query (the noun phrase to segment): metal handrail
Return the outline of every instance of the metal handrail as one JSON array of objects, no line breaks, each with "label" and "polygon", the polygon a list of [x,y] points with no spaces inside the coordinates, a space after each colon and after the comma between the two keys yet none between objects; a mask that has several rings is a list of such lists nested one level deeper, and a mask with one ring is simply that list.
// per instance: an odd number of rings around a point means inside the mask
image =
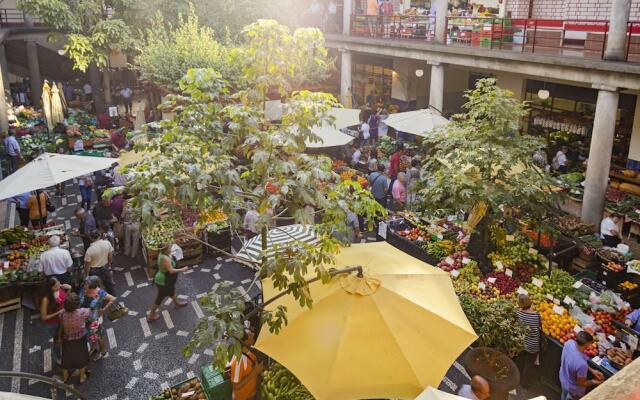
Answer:
[{"label": "metal handrail", "polygon": [[5,371],[0,371],[0,378],[13,378],[34,380],[48,384],[51,386],[51,391],[52,399],[57,399],[57,390],[59,389],[64,390],[65,393],[70,393],[76,396],[77,399],[82,400],[88,400],[85,396],[76,389],[66,384],[55,379],[39,375],[28,373],[23,372]]}]

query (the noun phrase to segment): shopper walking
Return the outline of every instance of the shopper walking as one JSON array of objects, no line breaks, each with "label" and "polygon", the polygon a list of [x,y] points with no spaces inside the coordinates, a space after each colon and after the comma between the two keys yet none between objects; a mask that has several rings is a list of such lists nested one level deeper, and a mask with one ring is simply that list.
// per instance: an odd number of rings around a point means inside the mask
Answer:
[{"label": "shopper walking", "polygon": [[24,160],[23,156],[21,152],[20,146],[15,136],[14,130],[10,130],[4,140],[5,151],[9,158],[9,169],[8,174],[11,174],[17,170],[21,160]]},{"label": "shopper walking", "polygon": [[42,299],[40,305],[40,317],[42,322],[45,323],[47,330],[53,339],[53,352],[56,363],[60,365],[61,359],[61,349],[60,330],[60,316],[64,311],[64,304],[67,294],[71,290],[71,286],[66,284],[62,284],[55,278],[53,277],[48,279],[46,293]]},{"label": "shopper walking", "polygon": [[28,201],[31,195],[31,192],[26,192],[19,195],[12,197],[9,201],[16,205],[16,209],[19,215],[20,225],[24,227],[28,227],[30,222],[29,213],[29,208]]},{"label": "shopper walking", "polygon": [[125,86],[120,92],[120,94],[124,102],[125,114],[130,114],[132,111],[132,95],[133,93],[131,89],[127,86]]},{"label": "shopper walking", "polygon": [[[586,347],[593,343],[593,336],[583,330],[576,335],[576,340],[571,339],[565,343],[562,351],[559,375],[562,391],[561,400],[577,400],[586,394],[586,388],[599,385],[604,381],[604,377],[602,373],[588,366],[588,356],[583,353]],[[589,371],[596,378],[588,379]]]},{"label": "shopper walking", "polygon": [[42,253],[40,257],[40,262],[42,269],[42,271],[47,278],[55,278],[63,284],[71,284],[71,280],[70,269],[73,264],[73,260],[69,251],[65,249],[60,248],[61,240],[59,236],[53,234],[48,241],[50,249]]},{"label": "shopper walking", "polygon": [[110,230],[117,219],[112,212],[110,199],[104,195],[99,203],[94,207],[93,211],[93,215],[95,219],[98,228],[102,233],[106,233]]},{"label": "shopper walking", "polygon": [[124,254],[126,257],[135,258],[137,255],[140,239],[140,225],[141,215],[138,209],[134,207],[131,200],[127,200],[125,203],[122,215],[122,222],[124,226]]},{"label": "shopper walking", "polygon": [[28,200],[29,216],[33,228],[36,229],[42,225],[46,225],[47,215],[48,217],[47,203],[49,200],[49,196],[42,190],[38,189],[30,196]]},{"label": "shopper walking", "polygon": [[110,242],[102,238],[101,234],[96,229],[90,233],[91,243],[85,254],[84,261],[84,271],[85,277],[91,276],[95,276],[99,277],[104,285],[107,292],[113,296],[115,293],[111,267],[114,250]]},{"label": "shopper walking", "polygon": [[154,277],[154,282],[158,289],[156,298],[154,303],[147,318],[149,322],[157,320],[160,316],[157,311],[165,297],[171,297],[176,309],[186,306],[188,303],[180,301],[176,296],[175,291],[176,282],[179,273],[187,270],[187,267],[180,268],[176,268],[177,264],[175,260],[171,255],[171,246],[169,243],[160,250],[157,261],[158,270]]},{"label": "shopper walking", "polygon": [[86,381],[87,376],[87,372],[86,368],[90,360],[87,343],[86,329],[86,325],[91,316],[91,311],[86,308],[80,308],[80,302],[77,294],[71,292],[66,298],[64,302],[64,311],[61,315],[62,347],[62,358],[63,380],[67,384],[73,370],[79,370],[79,383],[82,384]]},{"label": "shopper walking", "polygon": [[104,338],[103,317],[105,313],[113,304],[116,298],[101,288],[100,283],[100,279],[96,276],[89,276],[85,281],[85,283],[81,290],[79,295],[81,307],[91,309],[91,316],[88,321],[87,328],[87,338],[91,348],[90,355],[91,353],[93,361],[97,361],[106,355],[106,347]]},{"label": "shopper walking", "polygon": [[391,208],[395,211],[400,211],[406,209],[407,195],[406,185],[407,179],[405,172],[399,172],[397,178],[393,184],[392,188],[393,208]]},{"label": "shopper walking", "polygon": [[90,233],[96,230],[97,228],[95,220],[91,212],[86,210],[82,207],[75,210],[75,215],[79,222],[79,228],[77,228],[72,231],[72,235],[78,236],[82,239],[84,247],[85,253],[91,245]]},{"label": "shopper walking", "polygon": [[521,386],[526,389],[530,387],[537,379],[535,365],[538,358],[541,347],[541,319],[540,314],[533,309],[531,300],[527,294],[519,294],[518,299],[519,309],[517,313],[518,318],[522,324],[529,327],[529,331],[525,337],[525,350],[516,356],[514,360],[520,372],[521,380]]},{"label": "shopper walking", "polygon": [[387,177],[384,173],[385,171],[385,167],[383,164],[379,164],[376,171],[371,173],[368,178],[371,192],[377,202],[381,205],[386,208],[387,206],[387,197],[389,186],[389,182]]}]

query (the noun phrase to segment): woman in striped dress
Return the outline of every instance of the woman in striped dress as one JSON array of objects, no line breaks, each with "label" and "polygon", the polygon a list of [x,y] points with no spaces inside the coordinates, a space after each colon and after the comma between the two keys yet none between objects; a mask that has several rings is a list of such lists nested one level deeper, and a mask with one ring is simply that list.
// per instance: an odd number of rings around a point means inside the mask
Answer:
[{"label": "woman in striped dress", "polygon": [[514,360],[520,372],[521,380],[520,380],[522,388],[529,388],[537,379],[535,366],[540,351],[541,343],[541,318],[539,313],[533,310],[531,301],[528,295],[521,293],[518,297],[519,309],[516,314],[521,323],[529,327],[529,332],[525,338],[525,350],[516,356]]}]

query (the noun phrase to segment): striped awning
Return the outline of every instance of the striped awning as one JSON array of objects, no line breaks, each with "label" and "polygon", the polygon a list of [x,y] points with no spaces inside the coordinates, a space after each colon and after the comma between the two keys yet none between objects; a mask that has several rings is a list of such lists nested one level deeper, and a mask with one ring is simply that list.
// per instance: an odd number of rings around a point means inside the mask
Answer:
[{"label": "striped awning", "polygon": [[[281,245],[297,241],[312,244],[318,243],[320,240],[315,233],[312,226],[306,226],[298,224],[274,228],[269,231],[267,237],[267,248],[266,252],[267,257],[272,257],[274,252],[274,247],[276,244]],[[260,262],[262,257],[262,235],[258,235],[247,241],[245,245],[235,256],[253,262]]]}]

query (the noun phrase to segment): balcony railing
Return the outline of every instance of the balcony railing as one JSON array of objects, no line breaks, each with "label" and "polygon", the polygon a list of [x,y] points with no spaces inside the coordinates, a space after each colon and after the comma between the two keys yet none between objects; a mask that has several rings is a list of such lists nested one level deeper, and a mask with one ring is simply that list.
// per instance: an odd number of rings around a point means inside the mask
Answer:
[{"label": "balcony railing", "polygon": [[[0,8],[0,28],[7,28],[24,27],[28,26],[29,19],[22,10],[4,8]],[[39,19],[31,17],[30,19],[34,26],[38,26],[42,24]]]},{"label": "balcony railing", "polygon": [[[606,49],[606,42],[610,29],[609,20],[563,20],[525,19],[446,17],[446,44],[450,46],[466,46],[487,49],[595,59],[602,59]],[[435,16],[376,16],[354,15],[351,18],[351,35],[358,36],[418,41],[435,42]],[[625,61],[640,62],[640,20],[627,23],[627,40],[625,46]]]}]

